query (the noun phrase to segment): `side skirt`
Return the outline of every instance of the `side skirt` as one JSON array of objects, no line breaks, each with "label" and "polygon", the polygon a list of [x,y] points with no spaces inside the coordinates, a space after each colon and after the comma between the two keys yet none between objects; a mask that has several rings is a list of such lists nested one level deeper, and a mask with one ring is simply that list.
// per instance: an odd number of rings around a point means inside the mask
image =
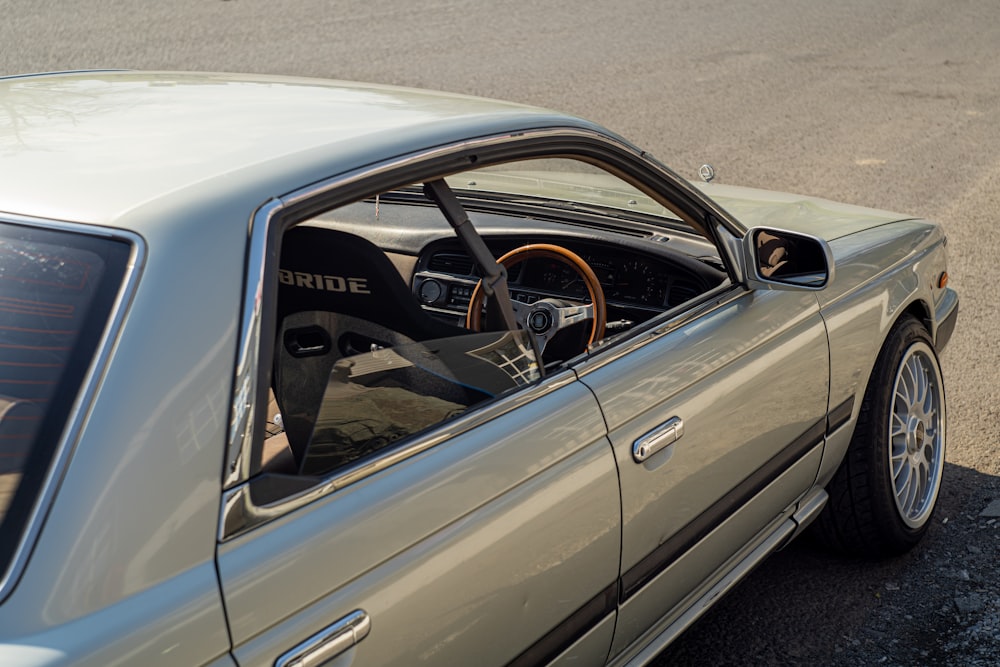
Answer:
[{"label": "side skirt", "polygon": [[719,581],[691,604],[679,617],[656,636],[637,654],[626,663],[624,667],[639,667],[649,664],[664,649],[697,620],[714,604],[733,588],[771,554],[787,544],[818,515],[828,500],[828,495],[824,488],[816,488],[807,497],[794,515],[776,526],[766,538],[722,577]]}]

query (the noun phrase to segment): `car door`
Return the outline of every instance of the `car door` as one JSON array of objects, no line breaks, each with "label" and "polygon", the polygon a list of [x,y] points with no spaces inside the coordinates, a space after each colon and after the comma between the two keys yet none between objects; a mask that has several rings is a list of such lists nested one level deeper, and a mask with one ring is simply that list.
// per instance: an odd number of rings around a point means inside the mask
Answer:
[{"label": "car door", "polygon": [[[533,664],[552,659],[575,660],[572,664],[604,664],[613,633],[620,540],[620,508],[616,466],[598,406],[591,392],[566,371],[513,395],[407,439],[353,473],[349,483],[335,475],[290,497],[268,505],[266,475],[227,496],[230,507],[248,498],[249,511],[274,517],[223,541],[218,552],[219,571],[236,659],[242,667],[302,664],[381,665]],[[386,358],[388,349],[371,353]]]},{"label": "car door", "polygon": [[[829,372],[827,337],[814,294],[809,292],[750,290],[738,285],[648,333],[646,343],[608,363],[597,359],[578,368],[582,382],[594,390],[605,416],[620,471],[623,509],[623,542],[621,604],[612,656],[622,652],[640,638],[645,642],[668,623],[731,564],[733,557],[761,539],[762,531],[787,514],[812,483],[817,472],[825,429]],[[638,448],[656,449],[644,458]]]}]

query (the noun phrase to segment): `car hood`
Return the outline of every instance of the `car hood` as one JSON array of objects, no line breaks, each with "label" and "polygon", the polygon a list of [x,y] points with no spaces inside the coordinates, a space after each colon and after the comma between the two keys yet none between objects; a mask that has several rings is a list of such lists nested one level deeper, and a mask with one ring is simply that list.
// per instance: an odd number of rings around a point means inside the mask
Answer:
[{"label": "car hood", "polygon": [[691,183],[698,189],[728,212],[746,227],[767,226],[815,235],[829,241],[874,227],[896,221],[912,219],[914,217],[893,212],[839,203],[814,197],[742,187],[717,184]]},{"label": "car hood", "polygon": [[[766,226],[811,234],[829,241],[873,227],[900,220],[912,219],[912,216],[835,202],[814,197],[735,186],[692,182],[692,186],[703,193],[747,228]],[[513,195],[552,198],[582,204],[614,208],[680,220],[677,216],[647,195],[610,174],[522,170],[511,172],[495,169],[477,172],[474,182],[464,178],[450,180],[453,187],[468,190],[483,190]]]}]

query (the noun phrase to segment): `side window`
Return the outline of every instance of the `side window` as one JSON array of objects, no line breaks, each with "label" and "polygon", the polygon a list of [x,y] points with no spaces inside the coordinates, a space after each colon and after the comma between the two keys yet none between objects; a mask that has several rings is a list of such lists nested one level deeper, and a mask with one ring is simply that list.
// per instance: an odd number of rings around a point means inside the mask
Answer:
[{"label": "side window", "polygon": [[291,229],[283,239],[278,283],[278,317],[268,421],[261,468],[266,471],[305,476],[325,476],[377,454],[408,437],[464,413],[469,407],[536,380],[541,374],[530,339],[524,331],[473,332],[437,319],[420,307],[403,278],[381,249],[359,236],[325,226],[304,226]]},{"label": "side window", "polygon": [[126,243],[64,231],[44,230],[0,222],[0,581],[41,492],[41,486],[108,321],[126,270],[131,248]]},{"label": "side window", "polygon": [[[301,473],[307,475],[323,475],[377,452],[402,439],[461,414],[469,407],[536,378],[537,372],[530,346],[522,331],[478,334],[402,344],[384,348],[377,346],[370,351],[341,358],[335,361],[315,413],[315,422],[302,458]],[[284,373],[294,372],[295,363],[287,363]],[[293,396],[286,394],[286,405]]]},{"label": "side window", "polygon": [[717,250],[692,221],[614,169],[571,156],[509,161],[424,180],[342,206],[287,230],[281,239],[267,431],[250,472],[280,473],[261,485],[264,502],[294,494],[342,470],[350,474],[417,435],[508,393],[639,334],[661,315],[692,303],[728,280]]}]

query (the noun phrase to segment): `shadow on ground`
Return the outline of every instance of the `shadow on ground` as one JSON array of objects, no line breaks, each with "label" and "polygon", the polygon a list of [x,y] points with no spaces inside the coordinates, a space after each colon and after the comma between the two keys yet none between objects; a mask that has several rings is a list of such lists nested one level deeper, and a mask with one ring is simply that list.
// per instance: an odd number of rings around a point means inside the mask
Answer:
[{"label": "shadow on ground", "polygon": [[659,656],[654,665],[894,665],[995,664],[1000,647],[1000,628],[993,627],[1000,617],[1000,584],[994,574],[1000,558],[1000,519],[979,515],[1000,493],[1000,477],[946,463],[945,481],[930,531],[920,545],[902,557],[880,562],[845,559],[826,553],[806,535],[773,556]]}]

